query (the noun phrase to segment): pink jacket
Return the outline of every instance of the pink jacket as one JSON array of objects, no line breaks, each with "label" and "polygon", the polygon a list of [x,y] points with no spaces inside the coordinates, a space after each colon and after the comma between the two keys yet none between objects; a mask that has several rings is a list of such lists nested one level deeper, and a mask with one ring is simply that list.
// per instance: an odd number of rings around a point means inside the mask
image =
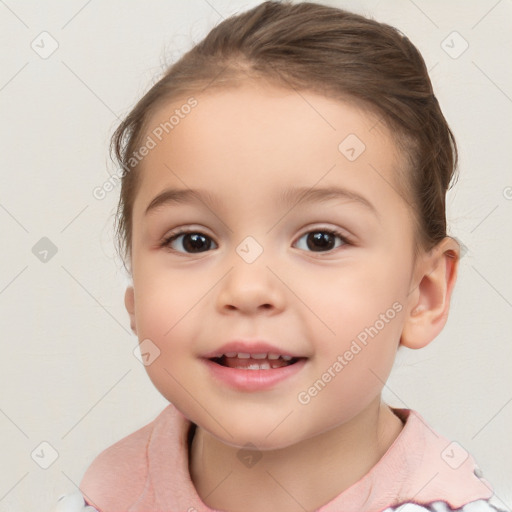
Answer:
[{"label": "pink jacket", "polygon": [[[409,409],[392,409],[405,423],[404,428],[380,461],[361,479],[318,510],[318,512],[379,512],[409,502],[421,505],[413,510],[449,510],[445,505],[458,509],[471,502],[475,502],[475,510],[498,511],[486,501],[494,494],[489,484],[482,476],[472,457],[458,444],[436,433],[417,412]],[[96,457],[84,475],[80,488],[86,502],[102,512],[213,512],[200,499],[190,478],[188,467],[188,452],[187,435],[190,423],[171,403],[150,423],[107,448]],[[473,510],[471,506],[463,510]]]}]

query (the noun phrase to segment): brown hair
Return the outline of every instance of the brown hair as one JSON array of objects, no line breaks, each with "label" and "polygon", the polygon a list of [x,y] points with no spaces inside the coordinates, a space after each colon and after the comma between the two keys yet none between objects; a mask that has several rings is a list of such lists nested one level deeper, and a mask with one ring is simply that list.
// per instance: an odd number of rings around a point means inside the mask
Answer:
[{"label": "brown hair", "polygon": [[445,195],[455,174],[457,163],[457,150],[455,140],[436,99],[423,58],[407,37],[391,26],[337,8],[306,2],[293,4],[289,1],[267,1],[254,8],[226,19],[212,29],[203,40],[182,56],[141,99],[116,130],[111,141],[111,150],[124,171],[117,213],[117,233],[118,247],[126,269],[126,256],[131,263],[132,211],[138,184],[137,165],[130,159],[146,134],[148,119],[162,103],[209,88],[234,86],[246,79],[265,80],[273,84],[301,91],[309,90],[336,99],[350,99],[361,103],[378,115],[391,130],[406,164],[398,169],[395,188],[410,206],[415,228],[413,252],[416,258],[420,250],[429,251],[446,236]]}]

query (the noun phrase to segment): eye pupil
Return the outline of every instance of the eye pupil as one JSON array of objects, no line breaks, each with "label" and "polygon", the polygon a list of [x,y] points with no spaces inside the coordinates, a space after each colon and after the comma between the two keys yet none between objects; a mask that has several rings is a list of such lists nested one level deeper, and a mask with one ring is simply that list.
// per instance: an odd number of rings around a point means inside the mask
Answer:
[{"label": "eye pupil", "polygon": [[[313,232],[308,235],[307,240],[307,244],[309,249],[314,250],[319,248],[322,249],[332,249],[334,246],[334,238],[332,234],[327,232]],[[313,244],[309,244],[312,239],[314,242]]]},{"label": "eye pupil", "polygon": [[194,252],[198,250],[204,249],[203,244],[206,244],[206,250],[210,249],[210,243],[204,242],[206,241],[206,237],[198,233],[184,234],[183,241],[183,247],[189,252]]},{"label": "eye pupil", "polygon": [[[185,231],[180,233],[173,235],[163,241],[162,246],[169,247],[172,251],[190,254],[195,254],[210,251],[215,243],[209,236],[205,235],[198,231]],[[310,231],[302,236],[297,245],[307,245],[301,249],[315,252],[329,252],[341,245],[347,245],[346,239],[339,232],[322,229]],[[341,240],[341,244],[336,245],[336,239]]]}]

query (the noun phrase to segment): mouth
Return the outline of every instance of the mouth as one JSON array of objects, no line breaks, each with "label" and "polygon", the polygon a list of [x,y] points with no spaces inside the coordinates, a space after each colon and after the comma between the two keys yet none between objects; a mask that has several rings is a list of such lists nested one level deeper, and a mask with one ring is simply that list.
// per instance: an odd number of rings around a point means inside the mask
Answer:
[{"label": "mouth", "polygon": [[212,362],[223,367],[232,368],[242,370],[271,370],[285,367],[293,365],[307,358],[273,353],[256,353],[228,352],[219,356],[208,358]]}]

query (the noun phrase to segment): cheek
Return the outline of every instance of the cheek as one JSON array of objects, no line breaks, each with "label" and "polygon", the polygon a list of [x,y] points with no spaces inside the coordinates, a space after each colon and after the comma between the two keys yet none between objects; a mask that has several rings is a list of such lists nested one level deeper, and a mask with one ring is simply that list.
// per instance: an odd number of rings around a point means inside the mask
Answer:
[{"label": "cheek", "polygon": [[[346,317],[346,323],[360,324],[352,331],[358,331],[355,336],[339,336],[336,341],[322,348],[322,353],[317,353],[315,364],[307,383],[297,398],[301,412],[311,418],[315,418],[314,425],[336,425],[348,421],[369,405],[380,393],[391,371],[396,354],[400,332],[401,317],[390,309],[387,324],[382,320],[365,325],[364,318]],[[361,324],[365,327],[359,329]]]},{"label": "cheek", "polygon": [[358,337],[363,342],[370,336],[368,329],[374,334],[376,329],[382,337],[396,337],[400,330],[401,317],[400,312],[403,308],[403,291],[406,287],[405,280],[400,281],[400,274],[392,264],[386,266],[382,258],[372,258],[358,264],[350,265],[335,272],[331,271],[324,274],[316,274],[314,280],[305,282],[301,288],[296,287],[297,295],[301,294],[308,309],[303,311],[312,319],[308,323],[312,329],[309,335],[313,337],[321,337],[326,340],[320,349],[325,348],[328,353],[334,347],[340,350],[353,339]]},{"label": "cheek", "polygon": [[156,388],[168,401],[173,403],[187,416],[194,410],[195,402],[191,401],[190,397],[200,396],[199,383],[191,370],[194,363],[194,354],[198,351],[194,343],[197,338],[197,329],[200,323],[190,310],[197,300],[189,301],[182,296],[177,296],[171,293],[154,293],[145,296],[145,300],[138,311],[141,328],[138,332],[141,345],[140,349],[142,354],[147,346],[152,359],[150,364],[145,364],[145,369],[150,379]]},{"label": "cheek", "polygon": [[174,337],[180,337],[180,332],[184,329],[190,316],[204,292],[192,283],[179,276],[176,272],[172,273],[161,270],[157,271],[155,265],[155,270],[146,270],[134,284],[137,291],[136,300],[136,317],[139,340],[149,338],[157,344],[162,344],[162,349],[171,342]]},{"label": "cheek", "polygon": [[198,330],[201,325],[201,320],[197,316],[198,301],[205,291],[199,290],[193,292],[181,284],[172,283],[160,280],[151,287],[147,281],[141,288],[136,310],[138,333],[141,354],[149,353],[150,364],[145,364],[145,369],[149,377],[155,386],[165,398],[177,405],[183,401],[183,407],[187,407],[187,401],[191,397],[184,392],[185,388],[195,396],[196,392],[195,388],[196,383],[190,374],[190,370],[195,354],[199,352],[196,343]]},{"label": "cheek", "polygon": [[[401,292],[403,283],[397,282],[396,274],[389,270],[384,272],[371,265],[365,265],[360,268],[353,267],[333,280],[323,282],[325,294],[311,291],[311,299],[316,298],[316,305],[319,315],[328,327],[324,326],[319,330],[316,320],[314,329],[310,328],[308,335],[309,339],[316,340],[315,347],[316,358],[312,383],[317,382],[317,388],[322,389],[322,397],[318,402],[327,405],[331,399],[335,403],[353,404],[355,411],[364,401],[368,402],[380,391],[392,368],[403,325],[404,307]],[[344,410],[344,414],[350,414],[350,407]]]}]

